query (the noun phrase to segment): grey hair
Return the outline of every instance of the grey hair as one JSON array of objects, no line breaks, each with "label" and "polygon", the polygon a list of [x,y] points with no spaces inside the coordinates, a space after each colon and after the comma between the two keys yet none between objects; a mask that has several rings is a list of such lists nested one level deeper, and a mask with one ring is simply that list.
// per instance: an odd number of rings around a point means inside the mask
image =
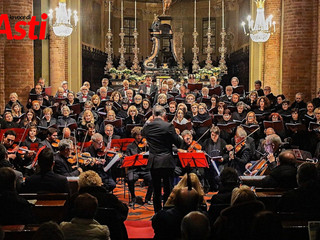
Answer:
[{"label": "grey hair", "polygon": [[100,133],[96,133],[92,135],[91,140],[93,141],[97,141],[98,138],[103,139],[103,137]]},{"label": "grey hair", "polygon": [[59,142],[59,146],[58,144],[59,151],[62,151],[66,149],[71,149],[73,144],[73,142],[69,139],[63,139]]}]

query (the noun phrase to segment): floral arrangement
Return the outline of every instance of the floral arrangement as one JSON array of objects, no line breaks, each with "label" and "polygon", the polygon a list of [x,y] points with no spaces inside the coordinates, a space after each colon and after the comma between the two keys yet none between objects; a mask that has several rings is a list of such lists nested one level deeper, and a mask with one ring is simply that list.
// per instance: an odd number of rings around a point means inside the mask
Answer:
[{"label": "floral arrangement", "polygon": [[117,74],[118,72],[119,71],[115,68],[110,68],[109,71],[110,74]]}]

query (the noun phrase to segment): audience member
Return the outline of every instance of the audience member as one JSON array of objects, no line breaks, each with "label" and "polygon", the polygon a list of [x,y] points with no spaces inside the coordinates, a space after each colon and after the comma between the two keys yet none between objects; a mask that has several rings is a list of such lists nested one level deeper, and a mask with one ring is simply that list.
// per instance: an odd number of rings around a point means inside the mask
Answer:
[{"label": "audience member", "polygon": [[25,179],[25,184],[22,188],[23,192],[39,193],[40,192],[65,193],[69,193],[68,181],[66,177],[59,175],[53,172],[53,168],[54,164],[53,159],[53,152],[48,148],[44,148],[38,156],[38,165],[40,169],[39,173],[37,173]]},{"label": "audience member", "polygon": [[50,221],[51,222],[46,222],[42,224],[41,225],[34,235],[32,239],[33,240],[65,240],[64,235],[60,227],[57,223]]},{"label": "audience member", "polygon": [[75,211],[75,217],[69,222],[62,222],[60,225],[65,237],[65,240],[110,240],[110,235],[108,227],[105,225],[100,225],[97,221],[93,220],[98,206],[98,200],[90,194],[86,193],[80,195],[76,198],[74,203]]},{"label": "audience member", "polygon": [[8,225],[29,224],[34,223],[34,220],[32,212],[31,204],[25,199],[19,196],[16,190],[16,176],[12,168],[4,167],[0,169],[0,213],[1,211],[0,218],[0,225]]},{"label": "audience member", "polygon": [[183,218],[181,224],[181,238],[184,240],[204,240],[209,238],[210,232],[210,225],[209,220],[206,215],[200,212],[196,211],[192,211]]}]

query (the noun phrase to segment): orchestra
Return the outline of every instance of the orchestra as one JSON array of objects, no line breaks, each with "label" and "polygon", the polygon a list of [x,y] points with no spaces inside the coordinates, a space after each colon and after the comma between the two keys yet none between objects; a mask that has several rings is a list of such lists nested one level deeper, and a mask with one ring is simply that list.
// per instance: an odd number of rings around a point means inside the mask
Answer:
[{"label": "orchestra", "polygon": [[[217,82],[217,77],[211,76],[207,85],[202,85],[201,90],[194,89],[194,84],[201,84],[192,79],[185,85],[169,79],[158,87],[153,76],[147,75],[139,86],[131,86],[128,80],[123,80],[123,87],[118,88],[107,78],[102,79],[102,86],[95,92],[91,90],[89,82],[82,86],[79,93],[75,94],[69,89],[65,81],[53,96],[45,95],[42,77],[31,92],[26,108],[21,104],[16,93],[10,93],[10,99],[0,121],[2,143],[8,151],[9,160],[14,167],[26,175],[30,174],[27,168],[32,163],[41,147],[50,148],[55,154],[56,164],[53,170],[63,175],[76,176],[82,171],[90,169],[96,171],[100,176],[106,188],[111,192],[116,186],[116,182],[123,171],[116,170],[121,167],[122,159],[105,172],[104,168],[115,156],[119,149],[113,147],[118,139],[133,139],[128,147],[123,149],[123,157],[148,152],[148,143],[144,141],[144,147],[140,147],[142,139],[141,132],[142,127],[153,121],[152,110],[155,106],[163,106],[166,112],[165,121],[174,126],[176,132],[181,139],[181,145],[177,146],[176,152],[189,153],[205,152],[210,169],[200,169],[200,179],[205,179],[208,189],[216,189],[217,183],[216,178],[226,166],[234,168],[241,175],[259,175],[268,174],[277,164],[277,158],[283,149],[280,144],[287,142],[286,149],[297,149],[308,152],[316,160],[320,151],[319,136],[320,111],[314,103],[317,99],[312,102],[304,102],[302,93],[297,93],[295,101],[291,105],[284,95],[274,96],[268,86],[261,88],[261,82],[256,82],[254,91],[246,93],[237,77],[230,80],[231,85],[224,88]],[[144,166],[139,168],[133,167],[127,168],[128,184],[132,199],[135,199],[134,186],[137,177],[143,176],[149,189],[145,201],[150,203],[153,190],[150,171]],[[182,175],[186,170],[182,168],[179,158],[175,156],[176,162],[175,175]],[[270,144],[265,137],[270,135],[281,140]],[[73,160],[73,165],[68,160],[71,156]]]}]

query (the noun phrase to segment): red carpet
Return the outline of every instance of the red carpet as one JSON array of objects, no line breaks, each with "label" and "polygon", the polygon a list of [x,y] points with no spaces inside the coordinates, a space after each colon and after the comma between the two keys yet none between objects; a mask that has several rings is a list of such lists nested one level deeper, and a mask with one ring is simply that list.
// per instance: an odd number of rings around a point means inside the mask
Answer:
[{"label": "red carpet", "polygon": [[132,221],[128,220],[124,222],[127,230],[129,239],[151,239],[154,237],[154,233],[153,229],[151,225],[151,221],[142,220],[136,221]]}]

